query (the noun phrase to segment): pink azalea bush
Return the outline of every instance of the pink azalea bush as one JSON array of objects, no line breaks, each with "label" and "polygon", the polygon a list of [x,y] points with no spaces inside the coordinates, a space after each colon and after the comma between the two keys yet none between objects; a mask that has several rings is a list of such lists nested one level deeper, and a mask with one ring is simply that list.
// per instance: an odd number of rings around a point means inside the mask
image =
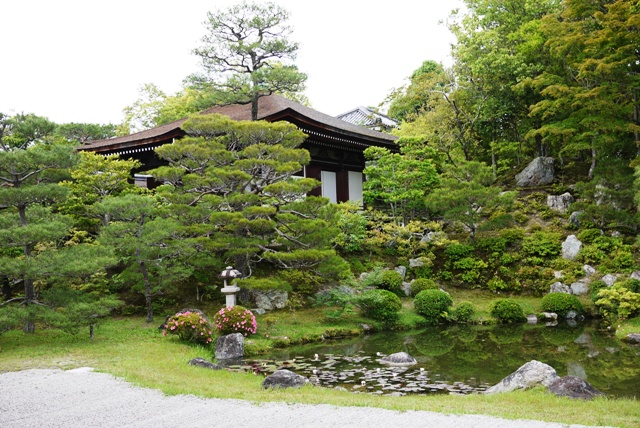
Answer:
[{"label": "pink azalea bush", "polygon": [[187,311],[177,313],[168,319],[163,326],[163,335],[171,334],[175,334],[182,340],[204,344],[208,344],[212,342],[212,327],[207,319],[201,314],[197,312]]},{"label": "pink azalea bush", "polygon": [[213,319],[215,326],[222,335],[234,333],[240,333],[246,336],[257,333],[257,326],[256,319],[251,311],[241,306],[236,306],[232,307],[224,307],[214,315]]}]

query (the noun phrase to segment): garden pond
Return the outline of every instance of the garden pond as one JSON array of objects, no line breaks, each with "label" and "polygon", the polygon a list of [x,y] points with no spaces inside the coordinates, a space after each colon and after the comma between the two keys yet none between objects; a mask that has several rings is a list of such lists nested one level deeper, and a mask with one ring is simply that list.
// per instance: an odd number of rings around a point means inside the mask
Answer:
[{"label": "garden pond", "polygon": [[[495,384],[527,362],[533,360],[541,361],[555,368],[559,376],[573,375],[584,379],[600,391],[611,397],[640,397],[640,347],[621,342],[610,332],[594,323],[561,323],[555,326],[528,325],[468,326],[434,327],[419,331],[378,333],[350,339],[326,341],[320,344],[289,347],[255,359],[247,359],[244,364],[228,367],[232,370],[252,371],[257,374],[267,375],[280,368],[286,368],[309,378],[312,383],[327,387],[340,387],[353,392],[386,395],[445,393],[463,394],[482,391]],[[410,367],[389,367],[379,362],[382,356],[398,352],[407,352],[417,360],[417,364]]]}]

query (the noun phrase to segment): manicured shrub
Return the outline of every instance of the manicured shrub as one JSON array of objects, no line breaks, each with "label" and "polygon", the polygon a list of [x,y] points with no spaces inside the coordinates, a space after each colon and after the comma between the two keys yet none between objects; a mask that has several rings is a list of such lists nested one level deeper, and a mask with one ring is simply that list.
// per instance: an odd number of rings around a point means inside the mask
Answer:
[{"label": "manicured shrub", "polygon": [[212,342],[212,328],[209,322],[200,311],[191,311],[187,310],[182,312],[177,313],[166,320],[165,324],[162,325],[163,335],[172,334],[177,335],[181,340],[205,344]]},{"label": "manicured shrub", "polygon": [[400,298],[395,294],[387,290],[377,289],[372,289],[364,292],[355,299],[355,304],[361,309],[363,316],[388,324],[394,324],[398,319],[400,310],[402,306]]},{"label": "manicured shrub", "polygon": [[534,233],[531,235],[524,238],[522,245],[522,252],[524,255],[545,258],[552,258],[560,254],[561,250],[561,240],[562,238],[560,234],[553,232],[540,231]]},{"label": "manicured shrub", "polygon": [[431,289],[421,291],[417,294],[414,300],[414,305],[416,312],[425,317],[429,322],[434,324],[449,317],[449,309],[453,302],[449,294],[441,290]]},{"label": "manicured shrub", "polygon": [[492,316],[502,323],[517,323],[526,321],[523,309],[517,302],[511,299],[498,299],[492,303],[490,312]]},{"label": "manicured shrub", "polygon": [[541,307],[543,312],[552,312],[556,313],[560,316],[564,316],[569,312],[573,310],[579,313],[583,312],[583,306],[575,295],[558,292],[550,293],[544,296],[541,301]]},{"label": "manicured shrub", "polygon": [[598,299],[594,302],[597,308],[607,322],[612,324],[617,320],[624,320],[636,315],[640,312],[640,293],[635,293],[619,285],[615,285],[610,288],[601,290],[598,294]]},{"label": "manicured shrub", "polygon": [[399,295],[403,294],[402,287],[402,275],[398,272],[394,270],[384,270],[382,273],[380,288],[390,291],[395,294]]},{"label": "manicured shrub", "polygon": [[420,292],[424,290],[431,289],[437,289],[439,288],[435,281],[431,279],[425,278],[415,278],[411,283],[411,295],[414,297]]},{"label": "manicured shrub", "polygon": [[475,315],[476,311],[475,307],[472,303],[467,301],[463,301],[458,304],[454,309],[453,315],[456,322],[461,323],[466,323],[472,320]]},{"label": "manicured shrub", "polygon": [[214,315],[214,324],[221,335],[236,333],[240,333],[246,336],[257,333],[257,325],[255,317],[251,311],[241,306],[235,306],[233,307],[224,307]]}]

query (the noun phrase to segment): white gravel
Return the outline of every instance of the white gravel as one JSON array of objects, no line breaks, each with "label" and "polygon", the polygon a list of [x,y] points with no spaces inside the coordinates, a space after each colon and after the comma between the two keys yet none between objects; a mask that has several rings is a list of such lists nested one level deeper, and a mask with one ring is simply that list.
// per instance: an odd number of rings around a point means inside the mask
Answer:
[{"label": "white gravel", "polygon": [[373,428],[393,426],[402,427],[465,427],[492,428],[511,427],[534,428],[584,427],[580,425],[567,425],[527,420],[509,420],[477,415],[449,415],[423,411],[400,412],[374,408],[346,407],[276,403],[254,404],[244,400],[203,399],[191,395],[167,396],[156,390],[133,386],[108,374],[94,372],[90,367],[66,371],[58,370],[29,370],[17,372],[0,373],[0,428],[97,427],[150,427],[157,428],[183,426],[228,426],[233,427],[254,426],[262,428],[277,427],[356,427]]}]

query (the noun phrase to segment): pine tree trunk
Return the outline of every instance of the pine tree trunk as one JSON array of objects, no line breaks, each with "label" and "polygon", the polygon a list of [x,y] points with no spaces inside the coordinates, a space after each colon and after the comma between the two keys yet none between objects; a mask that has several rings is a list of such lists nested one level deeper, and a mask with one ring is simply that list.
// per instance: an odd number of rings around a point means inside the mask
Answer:
[{"label": "pine tree trunk", "polygon": [[149,323],[153,321],[153,314],[151,286],[149,274],[144,261],[139,258],[140,254],[139,250],[136,248],[136,255],[138,259],[138,263],[143,279],[144,286],[145,292],[145,299],[147,311],[146,320]]},{"label": "pine tree trunk", "polygon": [[[24,303],[27,308],[35,302],[35,289],[32,278],[23,278],[24,286],[24,291],[25,295],[24,299]],[[35,318],[29,310],[28,314],[23,326],[23,333],[35,333]],[[22,228],[27,226],[26,210],[26,206],[19,206],[18,210]],[[31,257],[31,246],[27,244],[23,248],[25,259]]]}]

